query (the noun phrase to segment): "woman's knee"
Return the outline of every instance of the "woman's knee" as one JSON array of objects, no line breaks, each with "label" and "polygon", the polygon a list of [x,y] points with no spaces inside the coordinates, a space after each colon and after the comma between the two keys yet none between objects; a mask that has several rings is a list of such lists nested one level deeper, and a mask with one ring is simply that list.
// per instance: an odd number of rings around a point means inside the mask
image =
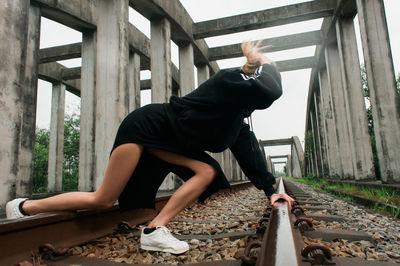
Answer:
[{"label": "woman's knee", "polygon": [[204,164],[201,168],[200,172],[198,174],[200,175],[207,180],[207,183],[211,183],[215,178],[217,176],[218,172],[215,168],[207,164]]}]

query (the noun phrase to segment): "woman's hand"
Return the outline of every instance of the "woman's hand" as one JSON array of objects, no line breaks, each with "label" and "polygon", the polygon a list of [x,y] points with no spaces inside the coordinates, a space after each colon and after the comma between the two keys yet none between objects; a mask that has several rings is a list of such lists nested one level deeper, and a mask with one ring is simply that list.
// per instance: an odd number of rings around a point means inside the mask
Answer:
[{"label": "woman's hand", "polygon": [[288,195],[284,193],[282,194],[275,194],[271,195],[270,200],[271,205],[276,206],[277,201],[281,199],[286,201],[288,204],[289,210],[291,209],[292,205],[295,200]]},{"label": "woman's hand", "polygon": [[242,70],[245,74],[249,75],[253,75],[257,67],[264,64],[273,64],[273,62],[264,55],[261,51],[262,51],[262,47],[260,47],[260,42],[246,42],[241,44],[241,46],[243,53],[246,58],[247,62],[242,66]]}]

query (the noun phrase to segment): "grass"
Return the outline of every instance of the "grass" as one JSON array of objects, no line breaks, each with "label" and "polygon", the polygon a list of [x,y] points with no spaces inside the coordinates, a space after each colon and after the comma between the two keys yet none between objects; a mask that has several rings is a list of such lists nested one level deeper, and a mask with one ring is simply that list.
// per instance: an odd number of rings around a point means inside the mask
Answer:
[{"label": "grass", "polygon": [[[289,178],[295,181],[306,184],[316,189],[322,190],[329,193],[331,189],[332,190],[343,193],[353,195],[370,199],[384,204],[392,205],[395,207],[382,207],[382,205],[377,204],[373,209],[379,212],[383,212],[390,215],[394,217],[400,217],[400,193],[395,191],[391,191],[385,188],[375,188],[350,184],[338,183],[331,183],[329,179],[318,178],[311,176],[303,178]],[[348,201],[353,201],[350,196],[344,195],[339,193],[335,193],[341,198]]]}]

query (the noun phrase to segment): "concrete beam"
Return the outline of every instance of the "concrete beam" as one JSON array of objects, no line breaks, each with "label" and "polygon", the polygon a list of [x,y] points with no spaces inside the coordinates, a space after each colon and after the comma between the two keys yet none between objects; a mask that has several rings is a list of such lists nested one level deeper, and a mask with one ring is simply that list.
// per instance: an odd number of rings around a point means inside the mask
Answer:
[{"label": "concrete beam", "polygon": [[336,6],[336,0],[317,0],[313,1],[291,5],[260,11],[234,16],[196,23],[193,26],[193,35],[195,39],[199,39],[251,30],[281,25],[298,22],[330,16],[333,14]]},{"label": "concrete beam", "polygon": [[67,86],[66,88],[67,90],[75,95],[80,96],[80,81],[78,80],[70,80],[66,81],[62,79],[62,77],[61,73],[67,69],[67,68],[58,63],[53,62],[51,63],[40,64],[39,66],[38,73],[39,78],[49,82],[54,83],[61,82]]},{"label": "concrete beam", "polygon": [[32,2],[39,5],[43,16],[50,19],[72,28],[78,31],[92,31],[96,30],[97,14],[97,1],[83,0],[60,0],[56,1],[50,0],[33,0]]},{"label": "concrete beam", "polygon": [[[272,38],[263,40],[261,44],[263,46],[269,46],[262,50],[265,53],[269,52],[273,52],[303,47],[307,46],[318,45],[322,43],[323,39],[320,30],[314,31]],[[237,44],[229,45],[219,47],[209,48],[209,60],[219,60],[237,57],[242,57],[243,55],[241,48],[241,43]]]},{"label": "concrete beam", "polygon": [[81,57],[81,53],[82,43],[72,43],[74,44],[70,44],[58,46],[47,48],[40,49],[39,54],[40,59],[39,63],[46,63],[58,61],[62,60],[66,60],[75,58],[79,58]]},{"label": "concrete beam", "polygon": [[287,164],[287,161],[279,161],[277,162],[273,162],[272,161],[273,165],[280,164]]},{"label": "concrete beam", "polygon": [[280,72],[292,71],[297,70],[310,68],[314,68],[316,66],[316,62],[315,57],[311,56],[313,57],[307,57],[295,59],[280,61],[276,62],[277,68]]},{"label": "concrete beam", "polygon": [[286,158],[290,157],[288,156],[290,155],[282,155],[280,156],[270,156],[272,160],[273,159]]},{"label": "concrete beam", "polygon": [[289,145],[292,145],[293,141],[292,138],[286,138],[288,139],[284,139],[266,140],[260,140],[260,144],[262,147],[271,146]]},{"label": "concrete beam", "polygon": [[[280,61],[275,62],[278,70],[281,72],[291,71],[303,69],[312,68],[316,67],[316,62],[315,57],[305,57],[303,58],[292,59],[288,60]],[[235,67],[233,68],[227,68],[231,70],[236,69],[239,67]]]}]

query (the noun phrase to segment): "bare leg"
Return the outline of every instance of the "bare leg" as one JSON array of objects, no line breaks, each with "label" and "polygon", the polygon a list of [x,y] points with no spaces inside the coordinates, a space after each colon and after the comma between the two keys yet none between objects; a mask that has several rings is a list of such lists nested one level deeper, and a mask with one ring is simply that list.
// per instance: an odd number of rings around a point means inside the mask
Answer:
[{"label": "bare leg", "polygon": [[217,173],[215,169],[209,165],[205,163],[179,155],[159,150],[149,149],[149,152],[161,159],[170,163],[186,167],[192,170],[196,174],[187,181],[177,190],[175,192],[161,211],[151,222],[148,227],[150,228],[158,226],[164,226],[183,209],[197,198],[205,190],[215,177]]},{"label": "bare leg", "polygon": [[101,187],[96,192],[70,192],[47,198],[38,200],[28,200],[22,205],[25,212],[31,215],[44,212],[66,210],[91,209],[99,209],[112,207],[128,181],[137,165],[143,149],[141,145],[130,143],[128,144],[124,144],[118,147],[112,152]]}]

